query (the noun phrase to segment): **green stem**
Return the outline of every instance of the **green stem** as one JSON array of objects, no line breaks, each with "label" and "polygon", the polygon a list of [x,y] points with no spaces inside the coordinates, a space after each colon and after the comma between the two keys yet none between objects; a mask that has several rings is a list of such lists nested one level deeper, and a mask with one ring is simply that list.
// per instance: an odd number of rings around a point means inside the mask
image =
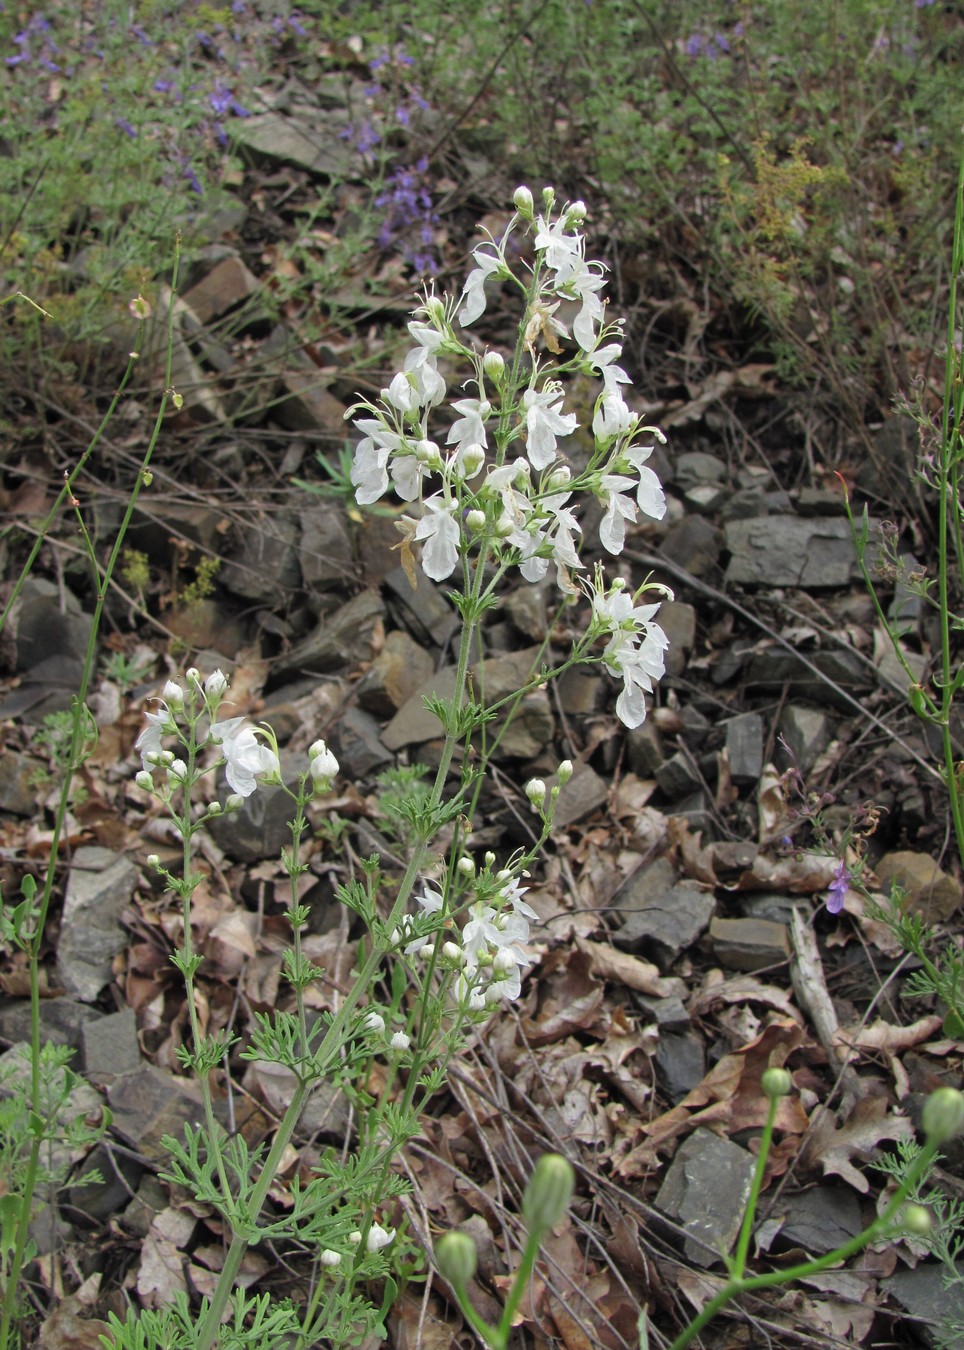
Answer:
[{"label": "green stem", "polygon": [[[938,1150],[936,1145],[927,1142],[884,1211],[871,1225],[847,1243],[822,1257],[762,1276],[747,1278],[734,1273],[719,1292],[707,1304],[702,1311],[672,1343],[669,1350],[685,1350],[709,1322],[731,1301],[739,1295],[808,1278],[854,1255],[888,1230],[905,1199],[933,1162]],[[760,1156],[764,1157],[762,1146]]]}]

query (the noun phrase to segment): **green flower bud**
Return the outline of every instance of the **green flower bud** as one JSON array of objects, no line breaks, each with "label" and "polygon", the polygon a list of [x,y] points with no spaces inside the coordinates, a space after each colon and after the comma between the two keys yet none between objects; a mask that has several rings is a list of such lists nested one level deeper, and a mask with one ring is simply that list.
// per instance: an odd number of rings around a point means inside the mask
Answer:
[{"label": "green flower bud", "polygon": [[440,297],[433,295],[429,295],[426,299],[424,308],[429,319],[433,326],[440,328],[444,322],[445,314],[445,309],[444,304]]},{"label": "green flower bud", "polygon": [[525,786],[525,794],[531,804],[541,810],[544,808],[546,796],[546,785],[544,781],[539,779],[532,779]]},{"label": "green flower bud", "polygon": [[948,1087],[942,1087],[935,1090],[930,1096],[924,1107],[922,1121],[924,1132],[928,1140],[939,1145],[948,1141],[958,1134],[964,1124],[964,1092]]},{"label": "green flower bud", "polygon": [[918,1237],[926,1237],[932,1228],[932,1218],[929,1210],[923,1206],[915,1204],[909,1204],[904,1207],[899,1216],[899,1224],[913,1236]]},{"label": "green flower bud", "polygon": [[573,774],[573,766],[571,761],[567,759],[559,764],[557,771],[557,780],[561,787],[569,782]]},{"label": "green flower bud", "polygon": [[486,526],[486,516],[484,511],[476,509],[471,509],[466,516],[466,524],[471,533],[477,534],[484,530]]},{"label": "green flower bud", "polygon": [[526,186],[522,185],[516,189],[513,195],[513,202],[516,208],[523,217],[530,220],[532,219],[534,208],[533,196],[531,190]]},{"label": "green flower bud", "polygon": [[555,1226],[565,1215],[573,1194],[575,1175],[572,1165],[559,1154],[545,1154],[538,1161],[524,1194],[522,1210],[530,1229],[544,1230]]},{"label": "green flower bud", "polygon": [[447,1233],[439,1240],[435,1247],[435,1255],[436,1265],[441,1275],[457,1288],[464,1287],[474,1276],[477,1264],[477,1253],[474,1241],[468,1234],[456,1231]]},{"label": "green flower bud", "polygon": [[772,1067],[764,1072],[761,1079],[761,1087],[765,1095],[771,1099],[787,1096],[792,1089],[792,1082],[790,1072],[784,1068]]},{"label": "green flower bud", "polygon": [[503,356],[497,351],[491,350],[486,352],[483,358],[483,370],[490,379],[497,383],[503,378],[505,370],[505,362]]},{"label": "green flower bud", "polygon": [[154,781],[152,775],[146,770],[140,770],[135,777],[135,783],[142,791],[149,792],[153,792],[154,788]]}]

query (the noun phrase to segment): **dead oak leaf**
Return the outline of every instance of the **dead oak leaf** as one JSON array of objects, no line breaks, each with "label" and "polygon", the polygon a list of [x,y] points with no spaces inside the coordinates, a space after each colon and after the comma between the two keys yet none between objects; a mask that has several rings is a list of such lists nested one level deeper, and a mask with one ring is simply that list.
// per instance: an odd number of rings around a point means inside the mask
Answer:
[{"label": "dead oak leaf", "polygon": [[899,1114],[888,1115],[888,1102],[883,1097],[867,1096],[857,1101],[847,1121],[838,1127],[831,1113],[820,1108],[811,1119],[811,1126],[801,1150],[801,1160],[812,1167],[819,1165],[824,1176],[838,1175],[862,1194],[866,1194],[870,1188],[867,1179],[853,1164],[853,1157],[868,1158],[883,1140],[894,1140],[914,1133],[910,1121]]}]

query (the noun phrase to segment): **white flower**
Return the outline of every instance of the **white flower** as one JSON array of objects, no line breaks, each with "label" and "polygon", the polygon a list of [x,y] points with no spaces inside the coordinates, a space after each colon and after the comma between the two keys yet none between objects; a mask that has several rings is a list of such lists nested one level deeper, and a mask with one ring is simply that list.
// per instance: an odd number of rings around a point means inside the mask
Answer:
[{"label": "white flower", "polygon": [[444,335],[429,325],[414,321],[408,324],[408,330],[418,345],[407,354],[404,363],[404,370],[412,375],[422,405],[426,407],[434,406],[444,398],[446,391],[445,382],[437,367],[437,353],[444,340]]},{"label": "white flower", "polygon": [[633,414],[618,392],[609,393],[605,392],[597,402],[592,428],[595,439],[602,442],[607,442],[624,433],[633,424]]},{"label": "white flower", "polygon": [[479,245],[472,253],[476,266],[469,274],[463,289],[461,306],[457,317],[462,326],[468,326],[481,316],[486,309],[485,282],[491,276],[499,273],[503,266],[503,260],[498,253],[494,254],[484,251],[487,245]]},{"label": "white flower", "polygon": [[475,443],[484,447],[488,446],[485,421],[492,411],[492,407],[488,400],[470,399],[462,399],[454,402],[451,407],[462,415],[453,424],[446,438],[446,444],[461,447],[468,443]]},{"label": "white flower", "polygon": [[152,775],[149,771],[141,769],[135,776],[135,784],[142,790],[146,792],[153,792],[154,788],[154,783]]},{"label": "white flower", "polygon": [[581,235],[566,233],[566,221],[561,215],[554,223],[550,224],[547,216],[540,216],[535,242],[535,247],[539,250],[545,250],[544,262],[547,267],[557,273],[561,273],[563,279],[574,272],[582,259],[584,245]]},{"label": "white flower", "polygon": [[[652,447],[631,446],[620,452],[619,458],[628,462],[638,474],[637,501],[640,508],[645,514],[655,519],[662,519],[666,510],[666,500],[658,477],[654,471],[645,466],[645,461],[652,454]],[[651,427],[643,430],[653,430]]]},{"label": "white flower", "polygon": [[600,541],[611,554],[619,554],[622,550],[625,540],[625,521],[636,521],[636,506],[624,492],[634,486],[632,479],[619,475],[604,475],[600,481],[600,498],[606,508],[599,532]]},{"label": "white flower", "polygon": [[422,566],[424,573],[433,580],[440,581],[450,576],[458,561],[460,536],[459,525],[453,514],[457,507],[457,502],[453,499],[446,501],[441,494],[436,494],[424,503],[426,514],[419,521],[414,532],[413,539],[423,541]]},{"label": "white flower", "polygon": [[421,402],[421,391],[416,388],[416,382],[414,378],[410,378],[408,373],[403,371],[396,374],[393,378],[388,388],[382,390],[382,399],[404,414],[417,411]]},{"label": "white flower", "polygon": [[582,301],[582,306],[573,324],[573,336],[584,351],[592,351],[597,341],[597,334],[594,325],[602,321],[604,314],[604,306],[597,293],[605,286],[605,280],[599,271],[594,270],[599,264],[584,264],[566,283],[562,293],[573,295]]},{"label": "white flower", "polygon": [[557,435],[570,435],[578,425],[576,414],[561,414],[563,399],[562,390],[556,385],[549,383],[541,393],[531,388],[526,390],[522,400],[526,409],[526,426],[528,435],[526,452],[529,461],[535,469],[546,469],[556,456]]},{"label": "white flower", "polygon": [[369,504],[378,500],[389,487],[388,468],[389,459],[403,444],[402,436],[392,432],[379,418],[365,418],[356,420],[355,425],[366,434],[355,449],[350,478],[356,489],[356,499],[359,504]]},{"label": "white flower", "polygon": [[412,1039],[404,1032],[398,1031],[392,1035],[390,1042],[390,1046],[393,1050],[400,1051],[408,1049]]},{"label": "white flower", "polygon": [[369,1229],[366,1242],[368,1252],[374,1252],[380,1250],[387,1246],[393,1241],[395,1234],[395,1229],[387,1230],[378,1224],[372,1224]]},{"label": "white flower", "polygon": [[544,807],[546,795],[546,784],[543,780],[537,779],[532,779],[525,785],[524,790],[526,796],[532,805],[540,809]]},{"label": "white flower", "polygon": [[378,1012],[371,1012],[366,1016],[364,1026],[367,1031],[378,1034],[384,1033],[386,1025],[383,1017]]},{"label": "white flower", "polygon": [[426,913],[436,913],[442,910],[444,902],[443,896],[426,885],[422,895],[416,897],[416,902],[422,909]]},{"label": "white flower", "polygon": [[329,1268],[336,1268],[340,1263],[342,1258],[340,1253],[332,1249],[324,1249],[320,1254],[319,1260],[322,1266]]},{"label": "white flower", "polygon": [[135,741],[135,749],[141,752],[143,769],[148,772],[159,763],[156,757],[163,753],[162,736],[176,733],[176,728],[167,705],[161,701],[160,706],[162,711],[155,713],[148,711],[144,713],[147,723]]},{"label": "white flower", "polygon": [[280,774],[280,765],[276,754],[258,740],[254,729],[241,716],[216,723],[211,729],[211,738],[220,745],[226,761],[226,775],[228,783],[235,792],[243,797],[248,797],[255,791],[259,778]]},{"label": "white flower", "polygon": [[618,394],[617,385],[621,383],[630,383],[630,377],[620,366],[613,364],[622,356],[622,349],[616,342],[602,347],[598,347],[588,355],[588,365],[602,377],[604,388],[604,394]]}]

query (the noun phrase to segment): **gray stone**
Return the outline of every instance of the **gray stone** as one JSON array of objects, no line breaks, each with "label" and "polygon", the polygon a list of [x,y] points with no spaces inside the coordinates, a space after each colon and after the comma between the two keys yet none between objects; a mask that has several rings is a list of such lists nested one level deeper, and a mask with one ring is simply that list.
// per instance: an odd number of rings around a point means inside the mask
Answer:
[{"label": "gray stone", "polygon": [[729,759],[730,775],[733,782],[740,786],[755,785],[759,782],[763,766],[763,743],[764,725],[762,716],[755,713],[746,713],[725,722],[726,734],[726,747]]},{"label": "gray stone", "polygon": [[907,910],[921,915],[927,924],[945,923],[952,919],[960,907],[962,900],[961,885],[954,876],[943,871],[930,855],[909,850],[893,850],[884,855],[875,865],[877,877],[882,887],[888,891],[895,884],[901,888],[906,896],[902,906]]},{"label": "gray stone", "polygon": [[374,628],[377,621],[384,619],[386,609],[378,591],[370,589],[363,591],[320,622],[316,630],[275,659],[274,672],[278,677],[336,671],[370,661],[373,655],[372,646]]},{"label": "gray stone", "polygon": [[145,1065],[135,1071],[118,1077],[108,1088],[108,1099],[113,1115],[113,1129],[127,1139],[138,1151],[152,1161],[166,1159],[170,1156],[161,1142],[161,1137],[168,1134],[182,1139],[185,1124],[196,1126],[204,1124],[204,1110],[199,1089],[189,1079],[179,1078],[153,1065]]},{"label": "gray stone", "polygon": [[36,720],[49,713],[69,708],[79,686],[90,632],[91,618],[71,591],[43,578],[30,577],[25,583],[18,600],[11,610],[4,632],[5,656],[14,672],[22,676],[19,686],[4,696],[2,713],[9,719],[30,711]]},{"label": "gray stone", "polygon": [[639,727],[629,731],[626,738],[628,759],[632,771],[644,778],[653,777],[665,762],[666,757],[659,732],[652,720],[648,720]]},{"label": "gray stone", "polygon": [[96,1083],[106,1084],[119,1074],[132,1071],[140,1067],[141,1053],[137,1037],[136,1017],[132,1009],[127,1008],[100,1018],[83,1026],[84,1059],[87,1076]]},{"label": "gray stone", "polygon": [[852,1188],[842,1185],[819,1185],[781,1202],[781,1210],[785,1205],[786,1215],[776,1240],[782,1250],[785,1245],[801,1248],[812,1256],[821,1256],[844,1244],[859,1233],[863,1227],[860,1202]]},{"label": "gray stone", "polygon": [[744,893],[739,898],[739,907],[744,918],[769,921],[786,927],[792,922],[793,914],[796,910],[806,907],[808,902],[803,898],[781,893]]},{"label": "gray stone", "polygon": [[422,574],[418,574],[418,587],[413,589],[403,569],[399,565],[385,576],[385,586],[405,606],[407,626],[411,627],[416,639],[429,638],[438,648],[444,648],[452,641],[461,624],[461,620],[442,590]]},{"label": "gray stone", "polygon": [[727,476],[727,467],[724,461],[716,456],[700,451],[683,452],[676,457],[675,470],[675,482],[681,487],[685,488],[700,484],[723,484]]},{"label": "gray stone", "polygon": [[278,514],[265,517],[252,527],[245,527],[230,559],[219,572],[219,580],[229,592],[270,608],[280,606],[300,584],[301,574],[298,558],[298,533],[296,523],[287,516]]},{"label": "gray stone", "polygon": [[845,515],[845,499],[842,491],[802,487],[796,495],[796,510],[802,517],[828,517]]},{"label": "gray stone", "polygon": [[692,1025],[691,1018],[680,998],[674,995],[664,998],[655,998],[633,992],[633,1000],[647,1018],[651,1019],[662,1033],[682,1033],[690,1030]]},{"label": "gray stone", "polygon": [[826,713],[819,709],[800,704],[787,704],[784,709],[778,725],[779,736],[785,741],[790,753],[780,747],[779,753],[785,766],[795,764],[805,776],[810,772],[819,756],[829,745],[832,733],[830,720]]},{"label": "gray stone", "polygon": [[620,918],[620,926],[612,936],[616,947],[635,950],[639,945],[653,949],[664,964],[668,964],[682,951],[696,941],[709,925],[716,905],[712,894],[685,880],[678,881],[672,863],[662,857],[634,876],[617,896],[613,906]]},{"label": "gray stone", "polygon": [[356,153],[342,133],[349,130],[348,113],[337,110],[326,110],[323,118],[302,116],[296,119],[275,111],[267,112],[236,120],[232,125],[234,139],[243,158],[256,165],[290,165],[323,176],[341,181],[353,176],[356,165]]},{"label": "gray stone", "polygon": [[208,324],[228,311],[250,299],[258,290],[258,281],[237,255],[230,255],[217,262],[199,281],[183,294],[183,300],[202,324]]},{"label": "gray stone", "polygon": [[784,963],[789,959],[790,948],[787,928],[782,924],[763,919],[750,918],[734,919],[714,919],[708,928],[716,959],[727,969],[743,971],[754,971]]},{"label": "gray stone", "polygon": [[660,788],[668,797],[676,799],[701,787],[701,781],[697,766],[691,753],[678,751],[655,770],[655,778]]},{"label": "gray stone", "polygon": [[298,555],[304,587],[311,593],[345,585],[354,573],[354,550],[345,509],[340,502],[320,501],[298,513],[300,532]]},{"label": "gray stone", "polygon": [[705,1072],[705,1053],[703,1039],[688,1029],[681,1033],[661,1032],[655,1055],[655,1060],[664,1092],[672,1104],[677,1104],[703,1079]]},{"label": "gray stone", "polygon": [[[556,828],[562,829],[575,822],[584,820],[608,801],[609,785],[586,763],[576,763],[571,779],[561,788],[554,812],[554,824]],[[546,781],[550,788],[556,783],[554,776]]]},{"label": "gray stone", "polygon": [[831,686],[835,683],[853,694],[855,690],[869,688],[871,678],[867,669],[854,652],[838,649],[808,653],[808,659],[819,675],[803,664],[793,652],[781,647],[772,647],[752,653],[744,668],[745,689],[750,690],[786,685],[796,696],[851,710],[851,704],[842,699]]},{"label": "gray stone", "polygon": [[339,762],[341,776],[348,781],[358,781],[373,770],[382,768],[392,760],[392,755],[385,747],[381,737],[381,727],[378,721],[369,713],[360,708],[350,708],[341,713],[331,733],[331,745]]},{"label": "gray stone", "polygon": [[455,694],[455,668],[450,666],[437,671],[411,695],[387,725],[382,729],[381,738],[384,745],[389,751],[397,751],[406,746],[419,744],[442,737],[444,733],[439,718],[425,707],[425,696],[435,696],[443,700],[450,700]]},{"label": "gray stone", "polygon": [[281,386],[281,398],[276,407],[276,415],[280,423],[290,430],[318,432],[339,435],[343,434],[346,406],[330,392],[329,386],[334,376],[321,370],[302,352],[297,350],[289,353],[280,376]]},{"label": "gray stone", "polygon": [[551,595],[554,608],[557,607],[559,592],[552,582],[547,579],[533,584],[526,583],[516,586],[506,600],[506,610],[515,628],[532,642],[541,642],[548,632],[548,603]]},{"label": "gray stone", "polygon": [[665,655],[666,675],[671,676],[681,676],[685,670],[688,658],[694,647],[696,635],[696,612],[693,606],[686,603],[675,601],[667,601],[661,605],[658,616],[658,622],[669,640],[669,648]]},{"label": "gray stone", "polygon": [[[42,999],[40,1005],[41,1043],[49,1041],[56,1045],[69,1045],[77,1052],[69,1066],[76,1071],[83,1071],[85,1065],[83,1053],[85,1027],[91,1023],[103,1018],[104,1014],[84,1003],[65,997]],[[0,1009],[0,1038],[11,1043],[31,1041],[31,1018],[29,1000],[18,1000]]]},{"label": "gray stone", "polygon": [[37,784],[48,767],[40,760],[5,747],[0,754],[0,811],[21,816],[34,816],[37,812]]},{"label": "gray stone", "polygon": [[687,1259],[704,1268],[721,1262],[722,1254],[729,1252],[739,1232],[755,1169],[755,1159],[748,1151],[707,1129],[698,1128],[679,1146],[656,1198],[656,1207],[685,1230],[684,1252]]},{"label": "gray stone", "polygon": [[129,860],[101,847],[82,847],[75,852],[67,879],[57,956],[58,979],[68,993],[84,1001],[93,1002],[111,977],[113,959],[123,948],[127,937],[120,925],[121,916],[131,900],[139,873]]},{"label": "gray stone", "polygon": [[728,584],[800,587],[806,589],[848,586],[856,568],[854,548],[848,521],[834,517],[803,519],[795,516],[775,515],[757,519],[730,521],[725,526],[726,547],[731,557],[724,577]]},{"label": "gray stone", "polygon": [[714,516],[721,505],[726,499],[728,494],[724,487],[707,484],[701,484],[684,491],[684,503],[689,511],[708,516]]},{"label": "gray stone", "polygon": [[964,1320],[964,1261],[956,1265],[957,1281],[945,1289],[943,1266],[935,1264],[919,1265],[913,1269],[903,1269],[883,1281],[881,1287],[899,1303],[912,1317],[920,1319],[925,1325],[919,1328],[929,1346],[947,1346],[955,1343],[939,1333],[946,1321],[951,1332],[959,1337]]},{"label": "gray stone", "polygon": [[556,683],[555,688],[562,711],[569,716],[586,716],[600,711],[606,704],[609,698],[608,686],[597,669],[574,667],[564,673]]},{"label": "gray stone", "polygon": [[697,577],[709,577],[716,574],[723,545],[723,535],[712,523],[702,516],[689,515],[670,528],[663,541],[662,550],[668,559]]},{"label": "gray stone", "polygon": [[379,716],[390,717],[411,698],[418,689],[431,680],[435,665],[432,654],[419,644],[404,630],[398,629],[388,635],[382,649],[375,657],[369,669],[357,686],[357,697],[360,708]]},{"label": "gray stone", "polygon": [[[264,785],[247,797],[239,810],[209,819],[205,825],[217,845],[229,856],[238,862],[253,862],[266,858],[278,858],[282,848],[292,841],[288,822],[294,817],[294,802],[282,787]],[[295,788],[299,776],[306,768],[306,757],[282,750],[280,756],[282,777],[289,788]],[[230,790],[224,779],[222,770],[219,776],[222,801]]]},{"label": "gray stone", "polygon": [[[119,1215],[134,1198],[135,1191],[145,1169],[126,1152],[116,1151],[103,1141],[92,1149],[67,1192],[68,1215],[73,1218],[80,1216],[97,1225],[106,1223],[115,1215]],[[100,1180],[93,1178],[95,1173],[99,1174]]]}]

